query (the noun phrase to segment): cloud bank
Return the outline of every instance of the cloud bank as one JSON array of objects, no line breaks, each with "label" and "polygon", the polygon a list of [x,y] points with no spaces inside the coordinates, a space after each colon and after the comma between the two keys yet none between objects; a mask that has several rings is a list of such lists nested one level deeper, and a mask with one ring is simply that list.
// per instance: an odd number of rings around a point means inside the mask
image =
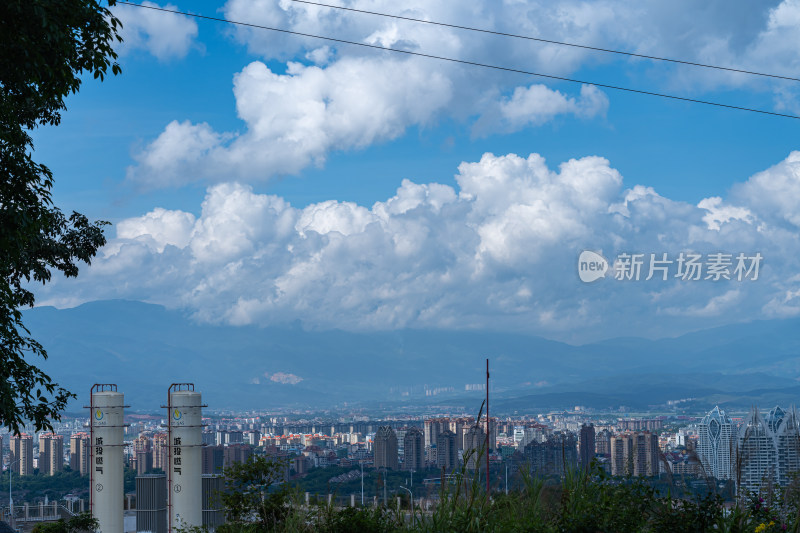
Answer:
[{"label": "cloud bank", "polygon": [[[574,158],[551,169],[540,155],[485,155],[478,161],[461,163],[456,178],[457,186],[403,181],[394,196],[368,207],[334,199],[297,209],[278,196],[255,193],[250,186],[232,182],[210,186],[198,215],[161,208],[116,224],[117,235],[77,280],[57,280],[38,292],[39,303],[66,306],[97,299],[122,298],[144,300],[190,311],[198,320],[239,325],[284,324],[299,320],[309,328],[379,329],[414,328],[487,328],[540,334],[565,339],[599,338],[636,331],[643,335],[674,334],[691,329],[751,319],[800,315],[800,218],[800,152],[793,152],[784,160],[733,188],[728,198],[712,197],[693,205],[663,197],[647,185],[624,185],[621,174],[601,157]],[[617,281],[609,278],[592,284],[581,284],[576,271],[578,254],[588,248],[611,258],[621,253],[759,253],[765,258],[758,281]]]},{"label": "cloud bank", "polygon": [[[528,77],[423,58],[412,57],[243,26],[233,26],[230,34],[258,57],[234,76],[233,87],[241,129],[234,131],[217,131],[208,124],[176,118],[134,155],[135,163],[127,169],[127,180],[143,189],[238,181],[252,184],[279,175],[295,175],[310,166],[323,166],[330,152],[356,150],[395,139],[413,127],[428,128],[445,119],[462,123],[476,137],[512,133],[556,120],[591,120],[605,117],[610,105],[606,93],[592,86],[552,89]],[[612,1],[518,2],[477,1],[467,6],[454,0],[433,3],[414,0],[401,7],[387,0],[346,0],[343,6],[543,38],[790,76],[800,68],[796,51],[800,45],[800,0],[774,1],[730,6],[729,2],[708,1],[701,10],[687,0],[666,4],[652,0],[634,3]],[[286,0],[229,0],[222,13],[231,20],[333,37],[376,46],[406,50],[569,77],[582,68],[621,62],[629,78],[623,85],[693,96],[711,91],[743,88],[771,95],[776,110],[792,112],[798,108],[796,83],[727,72],[656,62],[581,49],[343,11]],[[198,31],[194,21],[129,7],[119,13],[125,17],[128,47],[146,48],[161,59],[185,55]]]},{"label": "cloud bank", "polygon": [[[275,175],[296,174],[308,166],[322,166],[329,152],[355,150],[399,138],[412,126],[427,127],[440,118],[462,112],[456,86],[460,82],[444,69],[433,69],[430,60],[348,57],[324,67],[288,62],[286,74],[277,74],[260,61],[252,62],[233,78],[238,117],[246,123],[242,132],[216,132],[207,123],[171,121],[160,135],[135,156],[136,164],[128,168],[127,179],[145,188],[178,187],[194,182],[219,182],[222,176],[248,182],[264,181]],[[475,134],[517,131],[525,127],[540,125],[562,115],[587,119],[605,115],[609,103],[603,92],[585,85],[578,96],[572,97],[539,84],[517,88],[511,96],[491,99],[482,106],[475,127]],[[475,103],[467,107],[470,115],[478,114],[479,105]]]}]

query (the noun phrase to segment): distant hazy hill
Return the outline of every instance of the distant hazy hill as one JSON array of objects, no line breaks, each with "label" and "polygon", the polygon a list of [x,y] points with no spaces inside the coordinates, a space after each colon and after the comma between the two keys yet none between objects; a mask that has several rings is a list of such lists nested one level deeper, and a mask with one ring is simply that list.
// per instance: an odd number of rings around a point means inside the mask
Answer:
[{"label": "distant hazy hill", "polygon": [[[785,403],[800,400],[800,320],[763,321],[706,330],[671,339],[651,340],[624,337],[578,347],[537,337],[491,332],[431,331],[412,330],[360,333],[279,328],[236,327],[196,324],[180,313],[155,305],[126,301],[101,301],[63,310],[45,307],[25,311],[25,321],[35,337],[43,343],[50,355],[45,367],[55,379],[81,396],[73,407],[84,405],[89,387],[96,382],[116,382],[134,408],[156,411],[164,401],[169,383],[193,381],[211,407],[256,408],[295,405],[327,406],[367,402],[421,402],[477,398],[480,392],[465,393],[465,385],[483,383],[485,358],[491,359],[495,407],[510,410],[566,406],[572,404],[596,406],[627,405],[634,408],[689,397],[697,398],[699,406],[718,401],[730,405]],[[425,397],[425,389],[454,389]]]}]

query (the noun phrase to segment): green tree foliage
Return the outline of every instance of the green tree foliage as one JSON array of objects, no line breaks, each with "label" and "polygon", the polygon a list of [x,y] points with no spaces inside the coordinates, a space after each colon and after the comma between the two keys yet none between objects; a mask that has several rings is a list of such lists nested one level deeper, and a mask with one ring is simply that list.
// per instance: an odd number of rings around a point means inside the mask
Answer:
[{"label": "green tree foliage", "polygon": [[262,456],[253,456],[244,463],[235,463],[226,469],[225,490],[222,496],[222,501],[228,513],[228,518],[234,523],[254,523],[260,527],[270,530],[277,524],[283,521],[288,511],[286,486],[284,482],[287,465],[285,460]]},{"label": "green tree foliage", "polygon": [[315,529],[321,533],[349,533],[353,532],[368,533],[386,533],[398,531],[398,524],[388,511],[381,507],[369,509],[346,508],[339,510],[330,509],[322,513],[322,518],[315,523]]},{"label": "green tree foliage", "polygon": [[92,532],[96,531],[99,526],[98,521],[92,517],[90,513],[84,513],[72,517],[68,520],[60,519],[54,522],[47,522],[38,524],[33,528],[32,533],[75,533]]},{"label": "green tree foliage", "polygon": [[[88,492],[89,482],[89,476],[81,476],[79,472],[65,470],[51,476],[40,473],[34,475],[20,476],[12,473],[12,486],[15,500],[22,500],[32,502],[42,500],[47,496],[51,501],[63,498],[66,494],[73,494],[81,496]],[[8,480],[9,472],[5,471],[0,478],[0,486],[8,488]]]},{"label": "green tree foliage", "polygon": [[33,144],[30,131],[41,125],[59,125],[67,95],[78,92],[84,73],[102,80],[109,71],[117,75],[120,71],[112,45],[119,40],[120,21],[94,0],[3,0],[0,4],[0,157],[0,421],[15,434],[26,421],[33,422],[37,430],[51,427],[51,420],[58,420],[72,394],[62,388],[29,360],[38,357],[47,358],[45,348],[32,338],[23,323],[21,308],[34,305],[34,294],[27,288],[31,282],[46,283],[55,271],[69,277],[78,275],[78,263],[88,264],[105,241],[102,229],[104,222],[92,222],[79,213],[65,214],[52,203],[53,174],[47,167],[32,160]]},{"label": "green tree foliage", "polygon": [[[760,496],[752,495],[745,501],[725,501],[711,484],[704,493],[677,498],[671,496],[672,490],[663,495],[654,487],[651,479],[608,476],[602,469],[571,471],[563,478],[539,478],[519,471],[518,488],[506,494],[495,490],[488,498],[480,475],[461,468],[450,481],[441,485],[431,507],[421,507],[418,499],[412,512],[405,507],[399,512],[394,504],[395,493],[390,492],[392,500],[389,506],[345,507],[328,504],[326,500],[305,502],[301,494],[286,490],[280,481],[284,466],[264,457],[225,471],[234,475],[226,483],[225,501],[230,521],[215,530],[219,533],[259,533],[263,532],[308,533],[334,533],[355,531],[369,533],[407,532],[430,533],[538,532],[545,533],[703,533],[711,531],[722,533],[800,533],[800,500],[797,487],[781,488]],[[207,533],[207,527],[186,528],[182,533]]]}]

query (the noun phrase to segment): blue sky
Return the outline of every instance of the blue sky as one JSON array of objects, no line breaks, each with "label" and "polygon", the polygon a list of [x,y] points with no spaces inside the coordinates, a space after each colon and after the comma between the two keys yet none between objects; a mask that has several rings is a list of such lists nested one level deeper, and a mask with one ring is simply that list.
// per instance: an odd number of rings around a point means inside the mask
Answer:
[{"label": "blue sky", "polygon": [[[182,17],[119,5],[126,41],[120,48],[122,75],[100,84],[89,79],[69,101],[62,125],[35,132],[36,155],[56,173],[56,204],[113,222],[109,246],[79,280],[59,280],[39,292],[39,303],[67,306],[117,296],[186,309],[201,321],[264,325],[299,319],[309,327],[359,329],[412,327],[509,329],[581,341],[632,332],[654,337],[741,320],[794,316],[800,312],[795,209],[800,207],[800,163],[789,155],[798,149],[800,121],[725,109],[341,45]],[[695,3],[523,2],[427,3],[347,0],[342,5],[476,27],[791,76],[800,71],[800,1],[734,5],[712,1],[699,10]],[[549,74],[797,115],[800,83],[718,72],[349,13],[282,0],[149,4],[153,5]],[[696,283],[581,285],[573,268],[581,249],[595,249],[612,258],[621,252],[763,252],[770,266],[761,279],[748,285]]]}]

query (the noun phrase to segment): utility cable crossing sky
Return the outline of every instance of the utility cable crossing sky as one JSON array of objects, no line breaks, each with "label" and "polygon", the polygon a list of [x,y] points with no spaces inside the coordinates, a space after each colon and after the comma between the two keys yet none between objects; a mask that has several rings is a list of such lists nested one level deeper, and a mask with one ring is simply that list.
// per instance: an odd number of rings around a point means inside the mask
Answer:
[{"label": "utility cable crossing sky", "polygon": [[[442,56],[387,47],[366,43],[353,41],[327,36],[318,35],[238,21],[153,6],[121,1],[116,3],[125,5],[202,19],[271,31],[374,49],[433,59],[455,63],[544,78],[605,88],[613,90],[712,106],[793,119],[800,119],[800,116],[741,106],[668,94],[588,81],[519,69]],[[750,74],[763,75],[758,73]]]},{"label": "utility cable crossing sky", "polygon": [[705,68],[734,72],[739,73],[800,82],[800,78],[791,77],[752,71],[730,67],[726,67],[688,61],[634,53],[579,44],[534,37],[447,23],[359,9],[303,0],[291,0],[294,2],[323,7],[408,21],[476,32],[500,36],[584,49],[658,61],[668,62]]}]

